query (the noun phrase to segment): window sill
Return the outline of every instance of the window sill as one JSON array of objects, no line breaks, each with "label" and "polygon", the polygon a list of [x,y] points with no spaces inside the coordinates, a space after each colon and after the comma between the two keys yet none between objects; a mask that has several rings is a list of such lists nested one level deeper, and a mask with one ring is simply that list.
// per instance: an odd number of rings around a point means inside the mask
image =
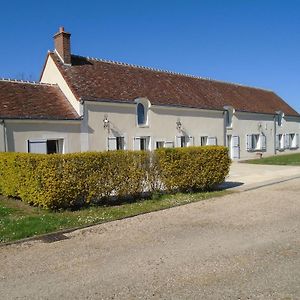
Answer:
[{"label": "window sill", "polygon": [[150,126],[146,124],[142,125],[137,125],[138,128],[149,128]]}]

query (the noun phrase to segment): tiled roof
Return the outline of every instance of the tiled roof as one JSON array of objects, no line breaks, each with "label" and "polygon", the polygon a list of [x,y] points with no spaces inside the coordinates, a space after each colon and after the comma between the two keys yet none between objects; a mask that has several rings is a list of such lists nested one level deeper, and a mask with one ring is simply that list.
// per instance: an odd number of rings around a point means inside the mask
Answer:
[{"label": "tiled roof", "polygon": [[2,79],[0,82],[0,118],[10,118],[33,119],[76,119],[80,118],[58,87],[54,85],[43,84],[32,82],[15,81]]},{"label": "tiled roof", "polygon": [[132,101],[139,97],[147,97],[153,105],[166,105],[181,106],[197,108],[222,110],[224,106],[232,106],[238,111],[252,112],[273,114],[277,111],[281,110],[287,115],[291,115],[298,116],[299,114],[278,96],[274,92],[262,89],[250,87],[180,74],[125,64],[72,55],[72,65],[70,66],[63,64],[55,53],[49,53],[55,62],[77,99]]}]

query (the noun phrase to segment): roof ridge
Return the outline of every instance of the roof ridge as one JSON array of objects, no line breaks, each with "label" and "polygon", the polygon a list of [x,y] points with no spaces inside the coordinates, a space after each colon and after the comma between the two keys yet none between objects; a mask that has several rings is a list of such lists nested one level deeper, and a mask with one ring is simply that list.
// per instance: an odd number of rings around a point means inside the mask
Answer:
[{"label": "roof ridge", "polygon": [[57,84],[45,83],[35,81],[23,80],[8,78],[0,78],[0,81],[16,83],[30,84],[34,85],[38,85],[53,86],[57,86]]},{"label": "roof ridge", "polygon": [[206,80],[219,83],[228,84],[238,86],[260,90],[269,92],[273,92],[275,91],[269,89],[258,87],[246,85],[239,83],[230,82],[226,81],[218,80],[206,77],[202,77],[200,76],[183,73],[167,70],[159,69],[151,67],[144,66],[133,64],[121,62],[117,61],[91,57],[72,54],[72,56],[74,56],[91,60],[93,60],[101,62],[114,64],[118,65],[131,67],[141,69],[148,70],[156,72],[164,73],[174,75],[180,76],[197,79],[204,80]]}]

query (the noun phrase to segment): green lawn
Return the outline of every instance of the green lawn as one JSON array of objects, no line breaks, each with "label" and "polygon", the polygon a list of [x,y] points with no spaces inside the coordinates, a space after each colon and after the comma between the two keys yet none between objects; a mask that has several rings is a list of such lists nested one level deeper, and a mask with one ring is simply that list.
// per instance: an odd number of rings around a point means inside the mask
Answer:
[{"label": "green lawn", "polygon": [[299,166],[300,164],[300,153],[294,153],[296,154],[279,155],[268,157],[260,159],[250,160],[246,161],[247,163],[256,164],[261,164],[280,165],[292,165]]},{"label": "green lawn", "polygon": [[53,232],[58,230],[78,227],[93,224],[97,224],[140,214],[172,207],[224,195],[231,192],[226,191],[215,191],[211,192],[207,192],[188,194],[165,195],[152,199],[145,200],[113,206],[93,206],[75,211],[66,211],[56,212],[30,206],[18,200],[5,197],[0,195],[0,243],[7,242],[42,234]]}]

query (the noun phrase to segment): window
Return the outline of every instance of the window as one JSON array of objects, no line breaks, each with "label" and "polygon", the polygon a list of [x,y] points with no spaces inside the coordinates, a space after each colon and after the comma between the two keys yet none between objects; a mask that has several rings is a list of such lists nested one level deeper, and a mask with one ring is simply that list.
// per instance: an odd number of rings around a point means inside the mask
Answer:
[{"label": "window", "polygon": [[120,137],[109,137],[108,140],[108,149],[109,151],[116,150],[124,150],[125,148],[125,144],[124,137],[118,136]]},{"label": "window", "polygon": [[145,114],[145,108],[143,104],[142,103],[138,103],[137,108],[137,113],[138,125],[144,125],[146,123]]},{"label": "window", "polygon": [[201,136],[200,139],[200,145],[202,146],[206,146],[207,144],[208,136]]},{"label": "window", "polygon": [[246,136],[246,150],[249,151],[265,151],[266,149],[266,136],[263,134],[251,134]]},{"label": "window", "polygon": [[134,150],[151,150],[149,149],[150,141],[150,137],[135,137],[134,140]]},{"label": "window", "polygon": [[276,150],[284,151],[283,150],[285,149],[287,140],[286,139],[284,134],[279,134],[277,135],[276,136]]},{"label": "window", "polygon": [[299,135],[294,133],[289,133],[291,134],[280,134],[276,135],[276,150],[282,151],[286,149],[297,149],[299,146]]},{"label": "window", "polygon": [[165,148],[174,148],[174,142],[172,141],[166,141],[165,144]]},{"label": "window", "polygon": [[186,147],[187,145],[187,137],[186,136],[182,136],[181,135],[180,140],[179,146],[182,147]]},{"label": "window", "polygon": [[289,141],[290,149],[295,149],[299,147],[299,135],[294,133],[290,133],[292,134],[289,134]]},{"label": "window", "polygon": [[217,145],[217,138],[215,137],[205,136],[201,136],[200,139],[200,144],[201,146],[212,145]]},{"label": "window", "polygon": [[231,128],[232,126],[232,111],[226,110],[225,113],[225,124],[227,128]]},{"label": "window", "polygon": [[51,154],[58,153],[63,153],[63,139],[53,139],[49,140],[28,140],[28,152],[31,153]]},{"label": "window", "polygon": [[179,147],[186,147],[193,146],[193,142],[194,140],[192,136],[177,136],[176,139],[176,146]]},{"label": "window", "polygon": [[225,110],[224,113],[224,117],[225,127],[228,128],[232,128],[232,124],[233,114],[235,113],[235,109],[231,106],[224,106],[223,109]]},{"label": "window", "polygon": [[165,146],[165,142],[163,141],[157,141],[156,143],[156,147],[157,149],[162,148],[166,147]]},{"label": "window", "polygon": [[213,146],[217,145],[217,137],[207,137],[207,145],[209,145]]}]

